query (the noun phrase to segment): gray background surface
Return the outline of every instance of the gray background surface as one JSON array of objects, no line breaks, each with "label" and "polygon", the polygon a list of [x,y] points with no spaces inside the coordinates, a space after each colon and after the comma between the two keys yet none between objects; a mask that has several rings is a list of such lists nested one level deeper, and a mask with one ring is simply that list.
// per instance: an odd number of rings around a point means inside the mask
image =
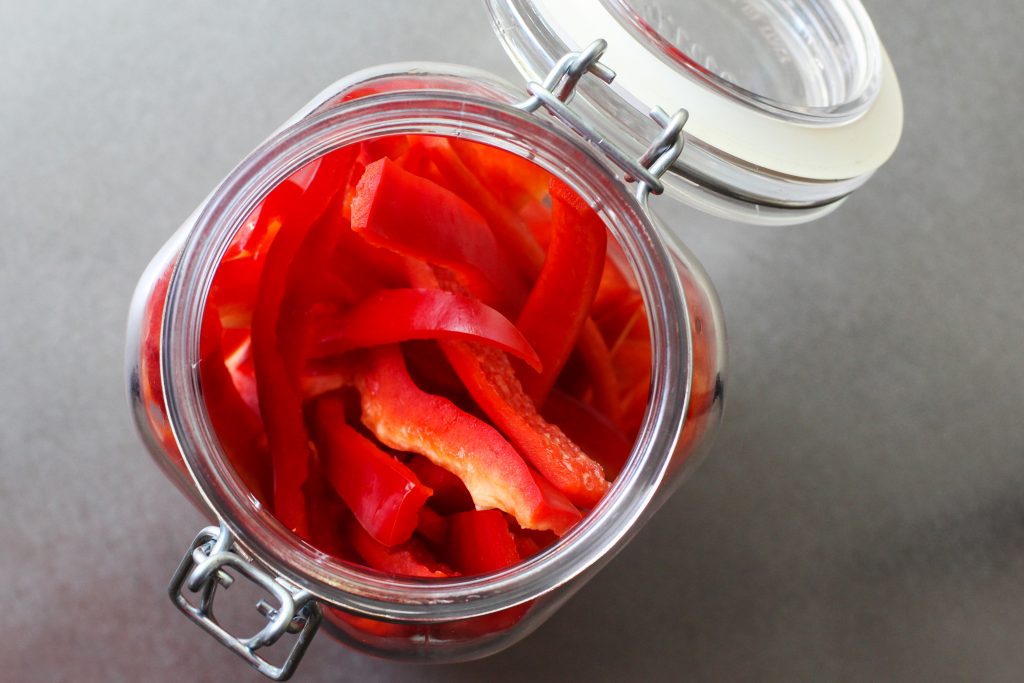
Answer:
[{"label": "gray background surface", "polygon": [[[1013,0],[968,3],[867,1],[901,77],[907,112],[905,137],[895,158],[837,214],[811,226],[759,229],[664,214],[683,232],[718,284],[732,342],[729,406],[714,454],[623,554],[528,641],[489,660],[462,666],[424,668],[390,664],[350,653],[324,639],[314,642],[298,681],[653,680],[736,681],[1013,681],[1024,673],[1024,251],[1019,212],[1024,186],[1024,56],[1019,37],[1024,5]],[[256,681],[258,676],[179,616],[163,593],[170,571],[202,519],[149,462],[130,427],[121,380],[123,331],[130,292],[147,259],[222,176],[269,132],[325,85],[358,68],[388,61],[426,59],[474,64],[515,79],[478,2],[38,2],[0,1],[0,566],[0,677],[5,681]]]}]

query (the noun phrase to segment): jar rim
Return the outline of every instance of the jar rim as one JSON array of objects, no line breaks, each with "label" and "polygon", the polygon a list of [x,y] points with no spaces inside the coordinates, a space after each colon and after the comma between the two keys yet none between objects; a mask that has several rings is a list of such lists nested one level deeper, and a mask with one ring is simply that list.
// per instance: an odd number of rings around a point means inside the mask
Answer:
[{"label": "jar rim", "polygon": [[[185,242],[169,286],[161,337],[161,369],[169,420],[185,462],[206,504],[262,564],[332,605],[358,614],[425,623],[480,616],[537,598],[611,558],[630,536],[662,481],[684,421],[689,398],[691,370],[690,323],[681,282],[668,249],[648,213],[590,148],[554,125],[513,108],[507,102],[464,93],[426,90],[370,96],[310,115],[279,132],[249,155],[213,192]],[[256,205],[279,183],[307,162],[345,145],[385,135],[406,133],[448,135],[498,146],[526,157],[560,177],[597,207],[632,268],[648,311],[652,342],[652,380],[648,408],[630,458],[609,491],[589,514],[549,549],[500,572],[480,576],[424,580],[392,577],[331,558],[291,533],[245,487],[219,446],[207,415],[199,378],[199,330],[214,271],[235,232]]]}]

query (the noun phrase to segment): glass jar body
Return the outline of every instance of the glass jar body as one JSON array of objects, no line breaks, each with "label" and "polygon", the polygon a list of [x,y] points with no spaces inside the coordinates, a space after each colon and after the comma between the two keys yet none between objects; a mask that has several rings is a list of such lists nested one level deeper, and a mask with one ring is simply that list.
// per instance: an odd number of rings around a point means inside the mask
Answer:
[{"label": "glass jar body", "polygon": [[[636,512],[601,543],[583,538],[567,539],[547,552],[547,565],[560,571],[535,570],[528,586],[500,598],[498,584],[483,576],[478,593],[496,592],[487,600],[474,600],[471,590],[426,598],[396,582],[383,581],[372,596],[357,584],[332,577],[329,569],[314,577],[308,565],[289,561],[294,553],[281,529],[268,530],[265,513],[256,506],[246,515],[244,503],[230,511],[219,505],[231,492],[203,474],[221,456],[212,442],[209,449],[193,448],[193,431],[176,416],[187,413],[202,418],[204,405],[166,390],[172,345],[180,342],[180,329],[164,320],[169,309],[176,314],[186,305],[181,288],[172,285],[176,264],[210,233],[232,228],[209,217],[206,203],[184,223],[152,261],[138,284],[129,321],[127,356],[130,402],[142,438],[162,469],[198,506],[232,527],[254,557],[276,573],[320,596],[328,632],[354,648],[389,658],[418,661],[454,661],[477,658],[502,650],[534,630],[624,545],[681,480],[691,464],[705,452],[722,410],[722,373],[725,360],[724,330],[717,298],[709,280],[693,256],[677,246],[668,258],[672,274],[649,272],[630,257],[629,241],[651,242],[652,234],[628,236],[630,219],[638,223],[644,216],[616,214],[623,243],[615,255],[632,268],[651,315],[671,316],[675,333],[654,336],[660,356],[672,359],[674,371],[666,378],[676,412],[672,419],[658,421],[650,408],[647,421],[659,447],[638,446],[630,457],[636,468],[654,473],[645,484],[616,494]],[[578,190],[583,182],[570,176],[580,154],[588,154],[570,132],[547,122],[535,122],[549,132],[546,151],[532,148],[530,133],[517,134],[512,118],[494,128],[453,125],[452,100],[470,116],[470,100],[484,120],[489,116],[486,100],[493,101],[495,117],[512,116],[507,107],[520,97],[515,89],[487,75],[464,68],[433,65],[403,65],[359,73],[328,88],[281,127],[273,140],[300,137],[314,146],[322,130],[312,123],[347,117],[361,121],[348,124],[350,139],[367,139],[396,132],[461,135],[510,150],[546,166]],[[590,151],[592,171],[605,174],[602,188],[591,185],[583,196],[618,193],[608,210],[630,198],[624,183]],[[651,290],[676,288],[684,294],[675,308],[650,299]],[[559,557],[586,555],[570,572]],[[209,200],[234,201],[222,185]],[[355,101],[366,101],[369,110],[354,114]],[[394,112],[415,101],[414,110],[397,117]],[[448,103],[434,113],[431,97]],[[519,587],[514,566],[505,579]],[[596,509],[591,516],[614,516],[614,511]],[[564,138],[565,154],[559,158],[558,137]],[[669,254],[663,243],[654,246]]]}]

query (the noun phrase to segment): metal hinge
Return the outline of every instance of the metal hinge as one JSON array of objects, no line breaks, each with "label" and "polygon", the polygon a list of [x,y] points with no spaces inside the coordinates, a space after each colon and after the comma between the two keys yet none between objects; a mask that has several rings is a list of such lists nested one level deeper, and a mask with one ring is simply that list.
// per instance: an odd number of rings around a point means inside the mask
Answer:
[{"label": "metal hinge", "polygon": [[[304,590],[293,588],[254,565],[235,548],[233,536],[224,525],[204,528],[195,538],[171,580],[169,591],[171,599],[184,614],[266,676],[277,681],[287,680],[293,673],[320,625],[322,613],[312,594]],[[214,597],[218,587],[228,588],[235,580],[228,569],[248,579],[268,592],[277,602],[276,607],[262,600],[255,606],[268,620],[266,625],[254,635],[244,638],[232,635],[219,624],[213,612]],[[272,645],[288,633],[298,635],[283,665],[276,666],[257,654],[257,650]],[[184,590],[199,595],[198,603],[190,602],[185,595]]]},{"label": "metal hinge", "polygon": [[663,129],[639,159],[635,159],[599,133],[568,106],[582,75],[590,73],[609,85],[615,77],[615,72],[599,61],[607,48],[607,41],[598,38],[582,51],[566,54],[555,64],[542,83],[529,82],[526,87],[532,96],[514,106],[519,109],[532,113],[543,107],[550,113],[596,147],[611,161],[626,173],[627,180],[638,182],[637,196],[643,204],[649,194],[660,195],[665,188],[660,178],[675,162],[681,154],[684,144],[683,129],[689,117],[688,110],[681,109],[671,116],[659,107],[652,109],[648,115]]}]

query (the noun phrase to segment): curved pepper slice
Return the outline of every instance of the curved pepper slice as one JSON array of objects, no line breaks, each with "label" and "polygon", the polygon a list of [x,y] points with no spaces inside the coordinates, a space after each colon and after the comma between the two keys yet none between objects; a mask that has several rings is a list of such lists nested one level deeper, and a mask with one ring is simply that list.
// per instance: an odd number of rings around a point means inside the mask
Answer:
[{"label": "curved pepper slice", "polygon": [[516,450],[492,427],[460,409],[443,397],[424,393],[412,382],[398,347],[380,347],[370,352],[368,360],[357,370],[355,382],[362,399],[362,421],[382,443],[396,449],[420,454],[460,477],[469,491],[478,509],[496,508],[510,514],[525,528],[551,530],[561,534],[581,519],[581,513],[555,490],[544,491]]},{"label": "curved pepper slice", "polygon": [[507,151],[486,145],[456,138],[448,138],[447,142],[458,157],[489,190],[501,205],[518,211],[530,202],[542,200],[547,192],[550,174],[532,161]]},{"label": "curved pepper slice", "polygon": [[316,344],[313,357],[322,357],[341,353],[354,348],[364,348],[416,339],[445,338],[468,339],[491,345],[520,358],[536,370],[540,370],[541,362],[533,348],[516,326],[494,309],[476,300],[453,293],[434,289],[386,289],[370,295],[339,318],[327,319],[312,333]]},{"label": "curved pepper slice", "polygon": [[469,288],[483,300],[492,303],[512,301],[509,296],[521,289],[513,273],[502,256],[490,228],[484,218],[463,199],[437,184],[406,171],[385,157],[368,165],[357,185],[351,208],[352,229],[372,245],[396,250],[404,254],[450,268],[464,279]]},{"label": "curved pepper slice", "polygon": [[340,184],[340,179],[355,152],[355,148],[345,148],[319,159],[300,171],[313,173],[312,180],[282,218],[282,227],[274,237],[268,252],[253,314],[252,347],[260,408],[270,446],[274,468],[274,512],[281,522],[300,536],[308,537],[308,522],[302,487],[307,478],[309,449],[303,418],[300,388],[293,385],[289,362],[282,356],[279,335],[279,320],[291,272],[304,266],[295,262],[309,230],[324,211]]},{"label": "curved pepper slice", "polygon": [[[608,488],[608,482],[600,465],[584,453],[556,426],[545,421],[523,388],[507,356],[500,351],[471,342],[440,340],[439,343],[449,362],[479,407],[534,467],[575,505],[592,508]],[[457,289],[458,285],[442,268],[433,268],[410,261],[407,265],[410,279],[419,286],[433,286],[446,290]]]},{"label": "curved pepper slice", "polygon": [[469,342],[440,342],[451,364],[483,411],[509,439],[516,448],[546,479],[578,506],[592,507],[607,490],[609,485],[601,466],[588,456],[555,425],[545,421],[523,390],[507,357],[499,351]]},{"label": "curved pepper slice", "polygon": [[238,392],[226,363],[220,342],[221,330],[214,308],[207,308],[203,323],[200,348],[201,358],[199,367],[203,393],[206,401],[216,409],[208,410],[208,415],[221,444],[238,473],[255,495],[265,501],[271,489],[271,474],[270,460],[263,428],[259,415],[252,412]]},{"label": "curved pepper slice", "polygon": [[552,178],[550,185],[552,205],[552,237],[544,265],[518,318],[516,325],[537,352],[543,365],[542,372],[523,372],[521,376],[523,387],[537,406],[542,406],[571,352],[588,317],[601,280],[607,244],[606,229],[597,213],[561,181]]},{"label": "curved pepper slice", "polygon": [[591,457],[601,465],[610,480],[618,476],[630,453],[632,442],[620,428],[606,416],[591,406],[559,391],[553,390],[544,406],[543,414],[546,419],[556,424]]},{"label": "curved pepper slice", "polygon": [[418,524],[420,510],[433,491],[421,483],[410,469],[360,434],[346,422],[345,406],[340,398],[329,396],[319,400],[313,408],[314,433],[324,475],[333,488],[353,513],[361,526],[377,541],[387,546],[394,546],[409,540]]},{"label": "curved pepper slice", "polygon": [[503,514],[498,510],[473,511],[454,514],[449,519],[448,540],[448,556],[450,560],[459,571],[468,575],[494,572],[517,563],[521,558],[517,549],[516,541]]},{"label": "curved pepper slice", "polygon": [[513,262],[520,272],[532,279],[541,269],[545,256],[544,252],[533,236],[527,223],[514,210],[497,199],[486,184],[471,171],[455,152],[447,138],[435,136],[420,136],[413,143],[413,148],[421,148],[428,159],[435,165],[439,172],[437,178],[439,183],[466,201],[485,218],[502,250],[505,257]]}]

